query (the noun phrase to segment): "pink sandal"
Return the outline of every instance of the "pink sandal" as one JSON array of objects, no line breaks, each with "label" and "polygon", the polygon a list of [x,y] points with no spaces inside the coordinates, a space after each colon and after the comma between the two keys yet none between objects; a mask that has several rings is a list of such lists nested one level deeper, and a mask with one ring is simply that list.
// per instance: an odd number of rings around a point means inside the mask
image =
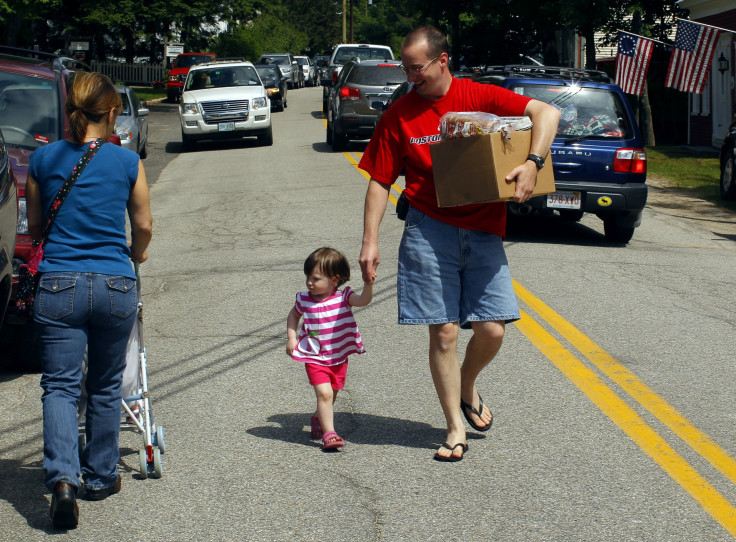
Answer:
[{"label": "pink sandal", "polygon": [[323,431],[321,427],[320,421],[317,415],[313,415],[310,420],[311,428],[310,437],[314,439],[321,438],[323,437]]},{"label": "pink sandal", "polygon": [[323,450],[331,450],[340,448],[344,446],[345,444],[342,438],[334,431],[329,431],[322,436],[323,446]]}]

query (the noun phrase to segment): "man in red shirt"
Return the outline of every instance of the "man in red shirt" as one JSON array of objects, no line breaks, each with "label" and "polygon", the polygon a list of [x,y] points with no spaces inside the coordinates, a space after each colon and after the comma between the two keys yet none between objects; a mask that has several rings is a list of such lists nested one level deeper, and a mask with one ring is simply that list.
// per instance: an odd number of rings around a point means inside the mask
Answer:
[{"label": "man in red shirt", "polygon": [[[475,430],[488,431],[494,418],[475,387],[476,378],[501,348],[506,323],[520,318],[502,242],[505,233],[506,211],[504,202],[445,208],[437,207],[429,145],[439,140],[439,118],[449,111],[483,111],[502,116],[529,116],[533,123],[529,160],[507,174],[507,181],[516,181],[514,201],[523,202],[530,198],[536,182],[536,175],[554,139],[560,112],[550,105],[521,96],[502,88],[453,78],[449,70],[449,50],[446,37],[436,27],[419,27],[406,36],[401,49],[402,66],[414,88],[384,113],[359,165],[371,175],[365,202],[364,229],[360,262],[365,281],[373,281],[379,263],[378,230],[387,205],[389,189],[405,167],[405,195],[410,205],[399,251],[399,267],[397,283],[399,323],[429,325],[429,362],[434,383],[447,423],[447,440],[434,455],[438,461],[460,461],[467,449],[466,434],[461,413]],[[471,327],[473,332],[460,367],[457,346],[460,327]],[[458,175],[464,174],[459,164]]]}]

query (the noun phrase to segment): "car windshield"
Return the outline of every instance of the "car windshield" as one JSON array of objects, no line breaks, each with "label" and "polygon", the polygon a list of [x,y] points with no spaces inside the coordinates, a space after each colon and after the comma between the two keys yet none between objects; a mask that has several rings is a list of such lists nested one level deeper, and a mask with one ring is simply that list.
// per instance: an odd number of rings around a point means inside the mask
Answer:
[{"label": "car windshield", "polygon": [[575,85],[570,86],[535,84],[514,84],[511,88],[514,92],[549,103],[559,109],[561,113],[557,134],[569,138],[585,137],[623,139],[632,138],[632,127],[625,108],[618,95],[605,89],[586,88]]},{"label": "car windshield", "polygon": [[264,84],[273,84],[277,83],[281,79],[281,75],[277,67],[273,67],[268,66],[266,67],[257,67],[256,69]]},{"label": "car windshield", "polygon": [[388,50],[384,48],[358,47],[341,47],[335,56],[334,62],[337,64],[344,64],[349,61],[354,59],[367,60],[371,59],[372,60],[391,59],[392,57]]},{"label": "car windshield", "polygon": [[251,66],[233,66],[229,67],[220,67],[204,68],[191,71],[186,82],[185,90],[197,90],[209,88],[217,88],[239,86],[250,86],[262,84],[256,70]]},{"label": "car windshield", "polygon": [[0,126],[7,144],[34,149],[51,142],[59,140],[63,126],[59,125],[62,118],[56,87],[50,81],[45,81],[36,77],[32,77],[8,72],[0,72]]},{"label": "car windshield", "polygon": [[305,58],[301,58],[297,57],[295,59],[300,66],[307,65],[309,64],[309,61]]},{"label": "car windshield", "polygon": [[188,68],[195,65],[211,61],[213,56],[208,54],[206,55],[181,55],[177,56],[173,65],[174,68]]},{"label": "car windshield", "polygon": [[274,57],[265,57],[260,60],[264,63],[268,63],[280,65],[290,65],[288,57],[282,56]]},{"label": "car windshield", "polygon": [[366,66],[356,65],[349,74],[346,82],[353,84],[382,86],[387,85],[397,85],[407,80],[407,75],[395,65],[391,64],[386,65]]},{"label": "car windshield", "polygon": [[132,111],[131,105],[127,95],[125,92],[120,92],[121,102],[122,102],[121,109],[119,116],[130,116]]}]

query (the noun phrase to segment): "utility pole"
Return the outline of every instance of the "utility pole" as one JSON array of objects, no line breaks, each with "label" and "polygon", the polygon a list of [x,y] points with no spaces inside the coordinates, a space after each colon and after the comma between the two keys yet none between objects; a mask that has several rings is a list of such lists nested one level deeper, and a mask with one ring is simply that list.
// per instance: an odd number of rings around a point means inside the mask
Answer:
[{"label": "utility pole", "polygon": [[350,43],[354,43],[353,21],[353,0],[350,0]]},{"label": "utility pole", "polygon": [[346,4],[347,0],[342,0],[342,41],[343,43],[347,43],[347,35],[346,31],[347,27],[346,20],[347,15],[346,10]]}]

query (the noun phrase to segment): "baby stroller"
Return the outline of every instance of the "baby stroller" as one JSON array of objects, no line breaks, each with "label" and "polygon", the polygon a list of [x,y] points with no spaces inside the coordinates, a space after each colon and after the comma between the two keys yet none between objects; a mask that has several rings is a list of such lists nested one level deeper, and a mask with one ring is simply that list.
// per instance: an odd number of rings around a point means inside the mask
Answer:
[{"label": "baby stroller", "polygon": [[[147,380],[147,360],[145,347],[143,341],[143,308],[140,299],[141,286],[138,261],[134,263],[139,299],[137,309],[137,316],[127,345],[127,361],[123,376],[122,392],[121,429],[141,433],[143,437],[143,448],[139,451],[140,473],[143,478],[160,478],[162,474],[161,456],[166,451],[163,426],[155,426]],[[83,377],[82,396],[79,407],[79,451],[83,451],[85,440],[85,425],[86,395]],[[87,358],[86,353],[83,362],[83,372],[86,376]]]}]

